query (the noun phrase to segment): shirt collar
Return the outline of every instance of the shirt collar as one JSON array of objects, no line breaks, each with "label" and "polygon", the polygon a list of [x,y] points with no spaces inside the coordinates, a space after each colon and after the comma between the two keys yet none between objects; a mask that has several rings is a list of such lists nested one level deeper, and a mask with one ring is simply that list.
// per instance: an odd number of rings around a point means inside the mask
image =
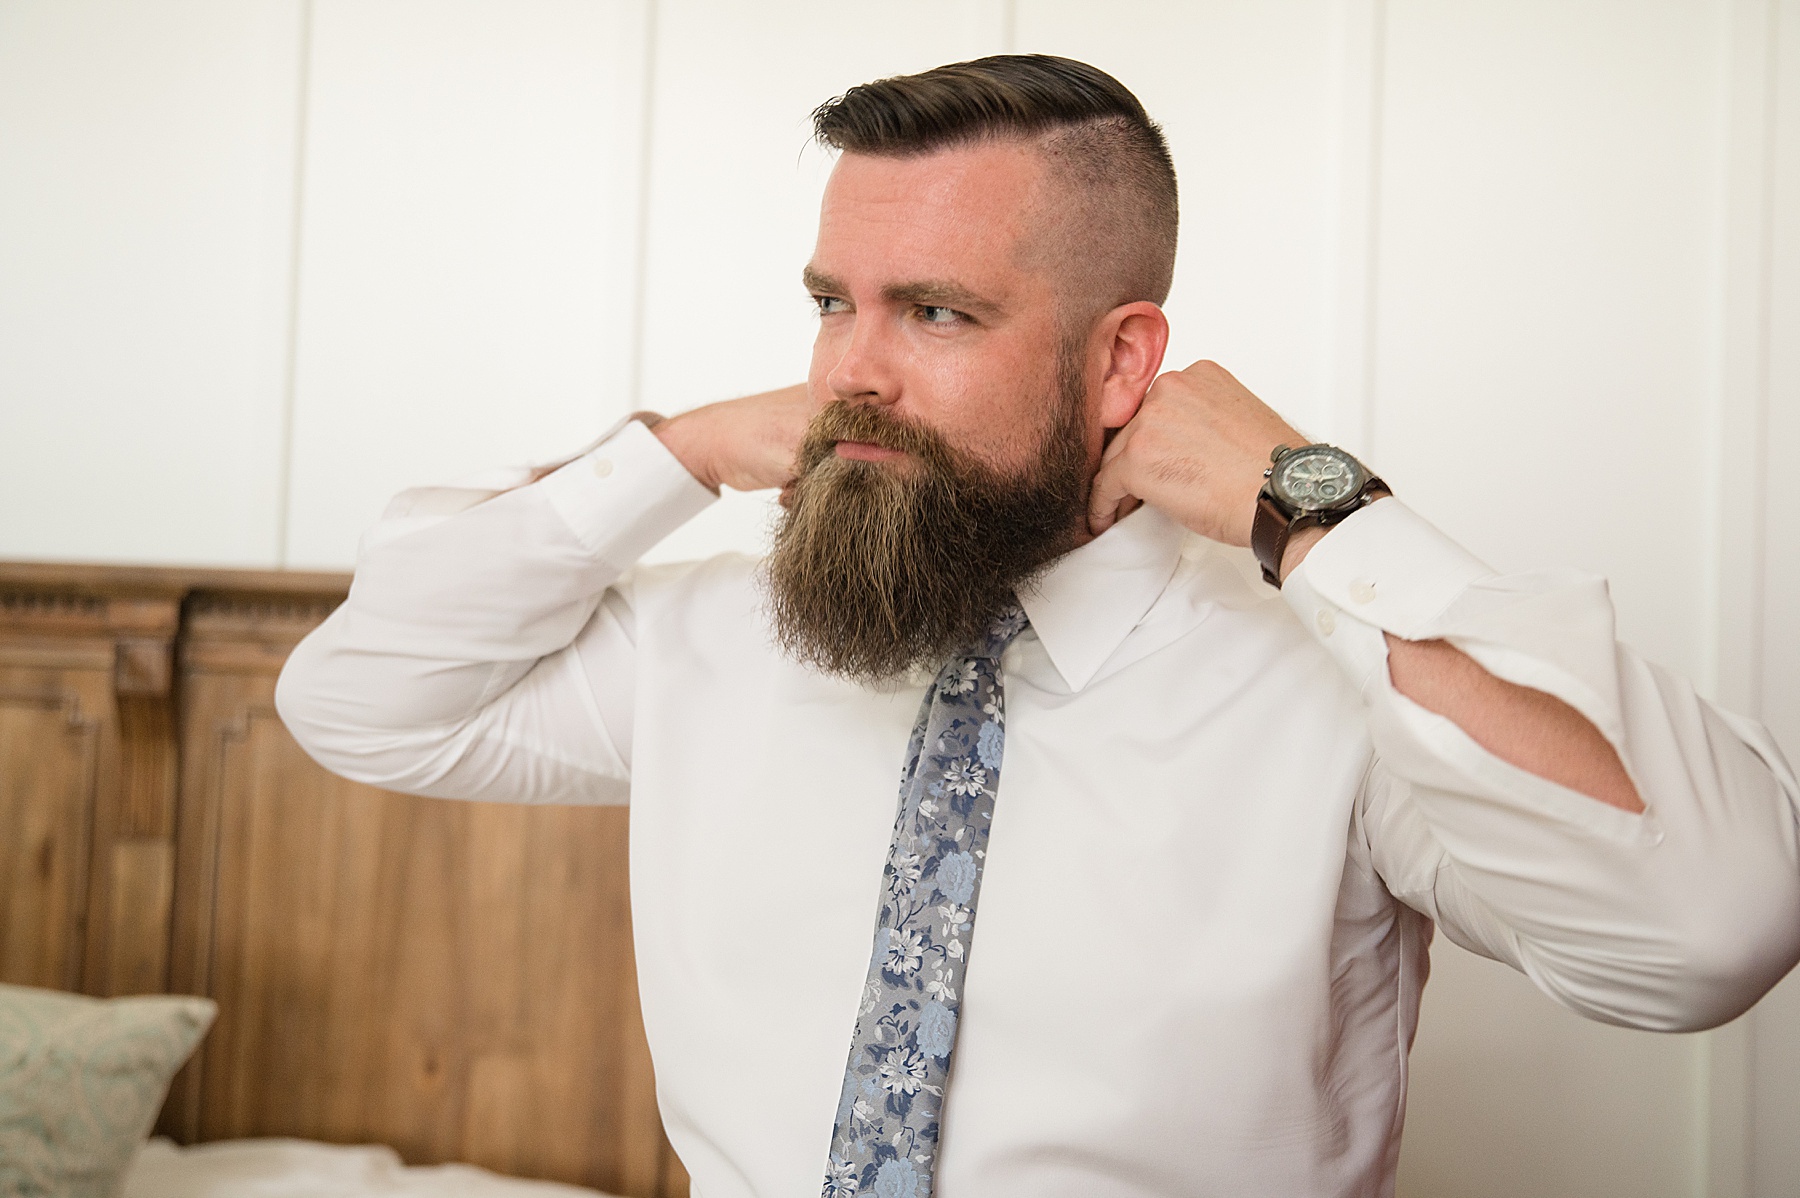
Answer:
[{"label": "shirt collar", "polygon": [[1157,509],[1144,505],[1095,539],[1059,558],[1036,583],[1021,592],[1019,599],[1051,661],[1072,691],[1081,691],[1151,608],[1174,573],[1187,531]]}]

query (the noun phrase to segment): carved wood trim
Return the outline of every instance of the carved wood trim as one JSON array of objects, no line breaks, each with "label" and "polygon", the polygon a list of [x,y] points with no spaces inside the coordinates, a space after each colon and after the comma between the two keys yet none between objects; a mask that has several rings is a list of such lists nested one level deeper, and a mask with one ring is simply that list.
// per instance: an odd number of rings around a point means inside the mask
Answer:
[{"label": "carved wood trim", "polygon": [[203,626],[218,626],[217,614],[251,614],[269,628],[238,647],[239,666],[275,672],[293,643],[347,592],[348,576],[333,574],[0,562],[0,666],[21,675],[77,679],[91,699],[110,691],[111,701],[91,716],[94,726],[82,877],[85,890],[76,906],[83,924],[74,974],[63,980],[68,987],[102,995],[167,989],[176,855],[175,832],[181,771],[178,708],[180,646],[191,623],[183,608],[194,607]]},{"label": "carved wood trim", "polygon": [[[80,695],[62,688],[0,688],[0,706],[24,707],[62,715],[65,733],[78,742],[78,790],[84,807],[76,824],[77,841],[67,853],[71,868],[64,899],[70,912],[68,933],[72,941],[64,947],[59,981],[62,989],[79,990],[90,931],[89,895],[92,851],[96,839],[94,821],[103,729],[99,721],[83,713]],[[37,865],[39,874],[51,873],[53,841],[46,841],[36,854],[40,859]],[[8,836],[18,836],[19,829],[7,829]]]},{"label": "carved wood trim", "polygon": [[[236,1032],[210,1040],[176,1080],[158,1128],[179,1138],[337,1129],[328,1138],[369,1138],[384,1130],[418,1160],[464,1155],[503,1170],[586,1183],[638,1198],[682,1198],[687,1179],[662,1136],[636,1003],[625,890],[625,812],[487,807],[398,797],[330,779],[274,728],[273,683],[291,648],[342,601],[350,580],[342,575],[0,563],[0,688],[26,682],[22,700],[64,711],[82,739],[83,847],[71,901],[84,923],[63,964],[67,986],[101,994],[173,988],[238,1003]],[[331,1076],[292,1060],[281,1033],[309,1019],[294,1043],[331,1045]],[[308,946],[279,949],[307,918],[315,921]],[[353,983],[321,990],[320,977]],[[297,892],[315,907],[290,907]],[[346,913],[376,911],[374,923]]]},{"label": "carved wood trim", "polygon": [[12,591],[31,592],[58,591],[100,596],[127,594],[177,596],[200,590],[343,597],[351,577],[345,573],[221,568],[207,568],[17,561],[0,563],[0,592]]},{"label": "carved wood trim", "polygon": [[61,688],[33,688],[0,687],[0,702],[52,710],[62,710],[69,727],[90,734],[98,730],[98,722],[83,713],[80,694]]},{"label": "carved wood trim", "polygon": [[[215,972],[220,851],[230,744],[246,739],[256,706],[247,704],[217,723],[206,752],[197,755],[185,778],[179,857],[184,872],[176,898],[171,976],[174,988],[183,993],[208,996],[218,993]],[[207,1041],[203,1041],[173,1083],[159,1129],[187,1143],[199,1139],[201,1130],[201,1102],[206,1079]]]},{"label": "carved wood trim", "polygon": [[98,596],[73,592],[46,592],[14,588],[0,589],[0,615],[9,621],[44,620],[62,621],[88,619],[100,619],[104,617],[105,601]]}]

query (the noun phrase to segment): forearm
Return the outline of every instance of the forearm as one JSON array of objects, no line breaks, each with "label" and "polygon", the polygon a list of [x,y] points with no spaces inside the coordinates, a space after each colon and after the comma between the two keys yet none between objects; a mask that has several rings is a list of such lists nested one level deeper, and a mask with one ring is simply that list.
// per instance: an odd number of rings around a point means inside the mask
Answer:
[{"label": "forearm", "polygon": [[1389,673],[1396,691],[1425,709],[1452,721],[1480,746],[1501,759],[1535,775],[1628,812],[1641,812],[1645,808],[1616,751],[1590,722],[1568,704],[1544,692],[1499,680],[1445,640],[1409,641],[1385,633],[1389,656]]},{"label": "forearm", "polygon": [[[1442,639],[1410,641],[1386,632],[1389,676],[1396,691],[1425,709],[1449,719],[1488,752],[1535,775],[1629,812],[1641,812],[1645,808],[1615,749],[1594,725],[1568,704],[1550,694],[1498,679],[1457,648]],[[1291,574],[1330,530],[1310,528],[1299,531],[1290,543],[1283,560],[1282,578]]]}]

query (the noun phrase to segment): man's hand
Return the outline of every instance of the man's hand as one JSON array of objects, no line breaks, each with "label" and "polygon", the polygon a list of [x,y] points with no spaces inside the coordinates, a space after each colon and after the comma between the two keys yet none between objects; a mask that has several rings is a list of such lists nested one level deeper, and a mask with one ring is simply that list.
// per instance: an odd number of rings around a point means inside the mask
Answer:
[{"label": "man's hand", "polygon": [[[1196,533],[1230,545],[1249,546],[1257,495],[1274,445],[1303,445],[1305,439],[1219,365],[1204,361],[1156,380],[1133,419],[1118,432],[1104,455],[1091,492],[1089,523],[1096,536],[1143,501],[1154,505]],[[1408,641],[1387,633],[1389,673],[1397,692],[1452,721],[1490,752],[1520,768],[1629,812],[1643,812],[1644,805],[1611,743],[1574,708],[1551,695],[1498,679],[1447,641]],[[1302,530],[1290,541],[1281,572],[1284,579],[1326,530],[1315,527]]]},{"label": "man's hand", "polygon": [[1195,533],[1228,544],[1248,547],[1257,498],[1272,449],[1278,444],[1301,445],[1307,440],[1218,364],[1204,360],[1182,371],[1162,374],[1150,388],[1136,415],[1115,435],[1105,453],[1090,494],[1089,525],[1096,536],[1143,502],[1156,506]]},{"label": "man's hand", "polygon": [[796,453],[812,413],[806,385],[802,384],[703,406],[664,420],[655,426],[654,433],[699,482],[716,492],[722,484],[743,491],[785,487],[793,478]]}]

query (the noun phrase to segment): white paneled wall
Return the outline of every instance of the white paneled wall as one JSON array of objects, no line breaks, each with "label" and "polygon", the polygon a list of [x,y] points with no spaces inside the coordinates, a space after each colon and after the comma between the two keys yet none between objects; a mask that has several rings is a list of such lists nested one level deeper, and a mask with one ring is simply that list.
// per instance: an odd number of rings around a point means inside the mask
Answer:
[{"label": "white paneled wall", "polygon": [[[1731,608],[1732,626],[1748,628],[1737,653],[1746,666],[1737,686],[1724,688],[1726,700],[1763,716],[1792,761],[1800,761],[1800,509],[1792,490],[1800,470],[1800,0],[1781,0],[1772,19],[1747,3],[1739,27],[1764,19],[1765,37],[1742,36],[1739,54],[1749,75],[1758,59],[1768,75],[1761,89],[1743,89],[1739,107],[1760,110],[1766,127],[1746,118],[1745,156],[1761,166],[1739,187],[1761,193],[1740,218],[1751,234],[1739,282],[1749,294],[1744,320],[1741,405],[1748,434],[1723,447],[1721,522],[1732,520],[1749,500],[1763,513],[1735,575],[1739,588],[1754,588],[1754,602]],[[1783,982],[1749,1018],[1741,1057],[1749,1062],[1744,1134],[1747,1196],[1800,1194],[1800,979],[1800,972]],[[1750,477],[1747,488],[1734,475],[1733,467]]]},{"label": "white paneled wall", "polygon": [[280,463],[290,311],[301,11],[297,3],[199,0],[170,4],[0,1],[0,556],[270,565],[279,554]]},{"label": "white paneled wall", "polygon": [[[1499,567],[1586,567],[1612,579],[1624,636],[1739,710],[1761,717],[1800,756],[1800,514],[1785,485],[1800,459],[1800,0],[941,0],[909,7],[771,0],[185,0],[181,3],[0,0],[0,557],[342,567],[393,490],[570,450],[635,406],[672,410],[801,378],[812,318],[799,282],[829,161],[806,143],[810,109],[860,80],[1007,49],[1073,54],[1116,72],[1167,126],[1182,179],[1183,229],[1170,364],[1216,357],[1304,426],[1366,452],[1410,501]],[[1440,944],[1417,1047],[1400,1193],[1409,1198],[1732,1198],[1800,1193],[1800,982],[1790,980],[1745,1021],[1700,1037],[1655,1037],[1580,1021],[1511,972]],[[735,495],[657,550],[665,558],[762,544],[767,498]]]},{"label": "white paneled wall", "polygon": [[[1374,316],[1373,450],[1388,481],[1467,545],[1504,570],[1575,565],[1609,575],[1624,636],[1652,658],[1692,676],[1703,661],[1705,574],[1687,566],[1706,557],[1708,456],[1703,451],[1716,372],[1716,305],[1726,26],[1716,5],[1540,0],[1445,4],[1434,0],[1388,0]],[[1417,1195],[1624,1194],[1661,1198],[1694,1193],[1701,1161],[1691,1100],[1704,1049],[1694,1038],[1638,1036],[1586,1022],[1545,1002],[1520,976],[1442,945],[1416,1056],[1404,1192]],[[1647,514],[1643,485],[1651,480],[1670,497]]]},{"label": "white paneled wall", "polygon": [[1691,675],[1700,664],[1702,585],[1698,571],[1669,572],[1667,559],[1700,560],[1707,531],[1703,504],[1670,503],[1645,520],[1642,493],[1592,465],[1601,454],[1615,454],[1674,495],[1703,496],[1711,464],[1702,453],[1714,380],[1725,27],[1714,5],[1623,0],[1508,0],[1496,4],[1389,0],[1377,293],[1375,446],[1385,472],[1463,542],[1502,569],[1578,565],[1606,573],[1621,599],[1621,633],[1650,657]]},{"label": "white paneled wall", "polygon": [[327,566],[352,560],[357,535],[395,491],[423,479],[453,479],[499,463],[544,460],[585,442],[615,417],[631,388],[637,344],[636,278],[648,10],[644,0],[312,0],[303,167],[297,329],[286,563]]}]

